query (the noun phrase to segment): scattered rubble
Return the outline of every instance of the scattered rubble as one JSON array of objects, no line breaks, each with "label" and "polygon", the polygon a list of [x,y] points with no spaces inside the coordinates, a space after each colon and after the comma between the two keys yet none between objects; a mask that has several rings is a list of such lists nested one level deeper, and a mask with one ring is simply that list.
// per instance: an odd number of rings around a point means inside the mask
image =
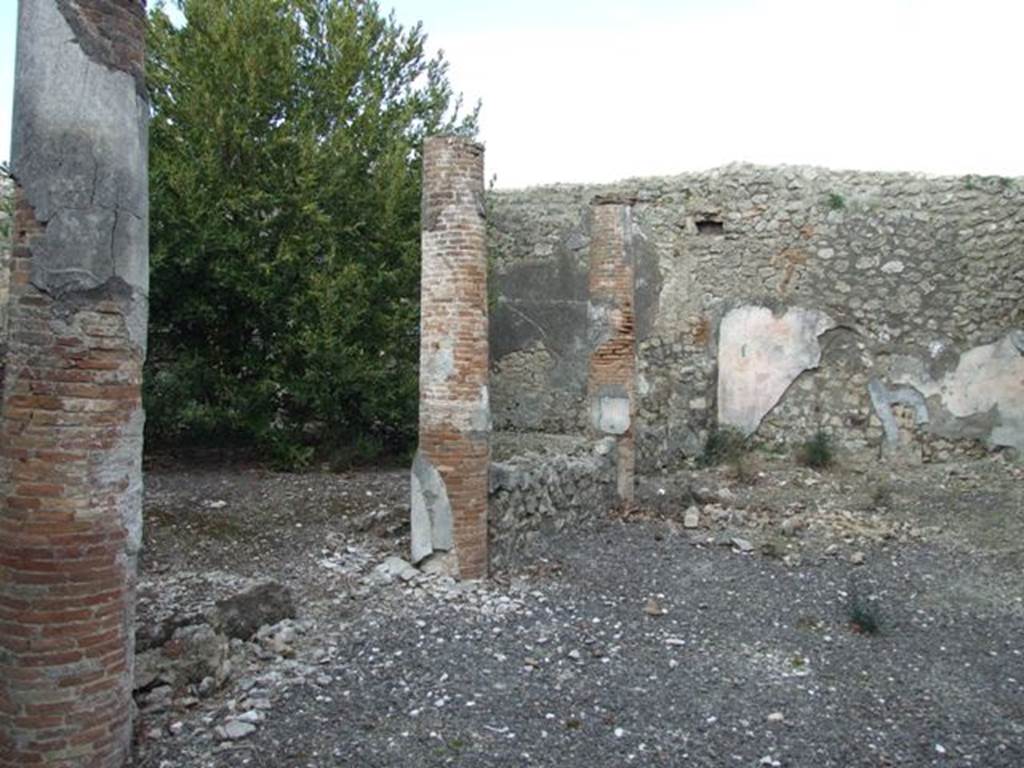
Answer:
[{"label": "scattered rubble", "polygon": [[[395,538],[406,502],[398,482],[393,491],[375,485],[370,497],[359,486],[331,488],[359,507],[350,517],[287,520],[302,532],[287,548],[209,568],[165,545],[149,551],[143,568],[138,632],[153,645],[139,654],[139,768],[225,768],[270,765],[284,755],[307,753],[301,764],[412,764],[425,747],[464,739],[465,747],[444,747],[450,764],[501,764],[492,757],[521,742],[521,751],[540,755],[540,743],[563,755],[567,744],[620,745],[642,758],[639,744],[652,751],[680,743],[667,735],[665,707],[681,707],[670,719],[690,727],[699,720],[701,744],[727,744],[733,727],[738,734],[772,732],[779,743],[806,730],[822,714],[786,692],[799,686],[831,700],[821,674],[861,648],[868,664],[881,641],[851,632],[846,610],[852,580],[889,618],[894,600],[909,602],[904,623],[975,661],[972,645],[952,645],[964,628],[937,617],[950,609],[929,589],[905,587],[908,556],[941,541],[948,519],[897,515],[911,496],[894,482],[892,511],[869,506],[874,479],[800,475],[761,477],[754,486],[727,485],[711,472],[700,480],[702,502],[663,482],[665,504],[656,516],[643,512],[540,541],[522,568],[469,583],[407,563],[404,534]],[[217,633],[210,619],[219,605],[273,579],[293,595],[294,618],[269,619],[244,639]],[[985,493],[992,482],[968,469],[927,481],[937,492]],[[765,755],[784,764],[804,764],[772,745],[735,747],[753,766]],[[194,649],[185,670],[164,652],[174,638]],[[898,701],[901,687],[885,688],[885,676],[859,683]],[[735,719],[736,695],[758,708],[741,724]],[[230,508],[246,506],[224,489],[206,496],[229,499]],[[284,479],[302,494],[313,479]],[[633,713],[659,707],[660,717],[639,719]],[[1005,731],[992,738],[1015,755]],[[451,723],[467,723],[478,736],[469,738]],[[237,541],[224,542],[225,558],[240,549]],[[694,507],[700,517],[694,529],[684,519]],[[679,697],[678,690],[697,690],[700,696]]]},{"label": "scattered rubble", "polygon": [[251,638],[262,626],[297,616],[291,591],[287,586],[273,582],[264,582],[229,598],[217,601],[210,617],[210,623],[215,629],[231,638],[246,640]]}]

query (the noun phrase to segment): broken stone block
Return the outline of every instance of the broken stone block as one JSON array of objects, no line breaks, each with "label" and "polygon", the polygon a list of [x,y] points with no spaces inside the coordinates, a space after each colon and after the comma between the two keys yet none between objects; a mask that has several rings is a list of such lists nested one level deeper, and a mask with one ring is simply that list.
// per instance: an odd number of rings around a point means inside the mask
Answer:
[{"label": "broken stone block", "polygon": [[409,581],[419,573],[418,569],[402,558],[395,556],[390,556],[374,568],[370,578],[373,583],[388,584],[396,580]]},{"label": "broken stone block", "polygon": [[296,618],[297,614],[291,591],[287,586],[274,582],[265,582],[234,596],[217,602],[210,615],[210,623],[215,629],[231,638],[247,640],[254,636],[261,626],[275,624],[285,619]]},{"label": "broken stone block", "polygon": [[168,642],[159,650],[151,650],[136,656],[135,671],[135,690],[157,689],[165,686],[179,691],[189,685],[202,683],[205,678],[212,679],[215,687],[219,687],[230,677],[229,645],[227,637],[217,633],[207,623],[179,628]]}]

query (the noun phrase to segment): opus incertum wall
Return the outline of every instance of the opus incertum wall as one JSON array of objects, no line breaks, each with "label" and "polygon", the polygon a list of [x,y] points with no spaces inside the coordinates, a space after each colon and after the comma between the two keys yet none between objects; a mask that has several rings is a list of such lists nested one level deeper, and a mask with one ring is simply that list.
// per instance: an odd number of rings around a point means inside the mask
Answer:
[{"label": "opus incertum wall", "polygon": [[488,387],[488,310],[486,238],[484,212],[483,147],[462,137],[439,136],[424,141],[423,164],[420,391],[419,444],[411,475],[412,555],[414,562],[432,561],[432,566],[463,578],[478,578],[487,574],[487,513],[490,458],[490,421]]},{"label": "opus incertum wall", "polygon": [[636,392],[634,428],[639,471],[650,471],[699,453],[710,427],[723,424],[772,443],[802,442],[819,429],[828,431],[843,449],[875,456],[881,451],[935,459],[978,451],[1024,448],[1024,179],[843,172],[815,168],[736,165],[707,172],[594,187],[566,185],[495,193],[489,203],[489,244],[496,301],[491,320],[493,416],[497,432],[587,434],[591,423],[591,257],[604,229],[596,199],[631,200],[631,258],[635,272]]},{"label": "opus incertum wall", "polygon": [[137,0],[21,0],[19,6],[12,163],[17,188],[13,251],[10,267],[8,338],[2,409],[2,507],[0,511],[0,766],[123,766],[128,759],[131,733],[135,570],[141,530],[141,456],[143,417],[140,390],[146,336],[148,219],[147,166],[148,107],[143,80],[145,5]]}]

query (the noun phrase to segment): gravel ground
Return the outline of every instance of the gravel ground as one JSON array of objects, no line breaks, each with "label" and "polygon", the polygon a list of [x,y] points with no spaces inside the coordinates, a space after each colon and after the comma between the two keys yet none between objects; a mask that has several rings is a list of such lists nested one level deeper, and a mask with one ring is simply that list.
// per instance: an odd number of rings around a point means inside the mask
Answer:
[{"label": "gravel ground", "polygon": [[[547,539],[513,568],[484,583],[460,584],[416,573],[389,580],[374,574],[375,565],[406,547],[406,472],[281,475],[254,470],[162,468],[149,472],[147,497],[147,539],[140,586],[140,632],[176,614],[200,611],[213,600],[259,578],[274,578],[293,589],[300,614],[277,645],[233,641],[231,678],[207,698],[183,690],[158,707],[142,702],[137,767],[318,766],[1023,766],[1024,749],[1024,470],[997,460],[890,471],[854,467],[821,474],[768,460],[738,481],[723,469],[644,479],[639,511]],[[235,718],[253,724],[233,740],[221,729]],[[696,508],[698,526],[684,515]]]}]

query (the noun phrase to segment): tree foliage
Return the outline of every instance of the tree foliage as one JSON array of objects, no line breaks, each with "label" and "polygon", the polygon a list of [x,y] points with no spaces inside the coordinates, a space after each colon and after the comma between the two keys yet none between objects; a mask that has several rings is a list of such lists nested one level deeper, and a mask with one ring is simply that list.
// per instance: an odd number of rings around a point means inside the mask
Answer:
[{"label": "tree foliage", "polygon": [[306,458],[310,443],[401,447],[415,430],[418,341],[419,211],[422,138],[436,132],[476,133],[476,112],[461,115],[442,56],[426,57],[422,27],[404,28],[372,2],[356,0],[185,0],[179,4],[188,22],[177,28],[160,9],[150,15],[147,67],[153,114],[150,137],[151,229],[151,328],[146,390],[150,442],[247,442],[290,464]]}]

